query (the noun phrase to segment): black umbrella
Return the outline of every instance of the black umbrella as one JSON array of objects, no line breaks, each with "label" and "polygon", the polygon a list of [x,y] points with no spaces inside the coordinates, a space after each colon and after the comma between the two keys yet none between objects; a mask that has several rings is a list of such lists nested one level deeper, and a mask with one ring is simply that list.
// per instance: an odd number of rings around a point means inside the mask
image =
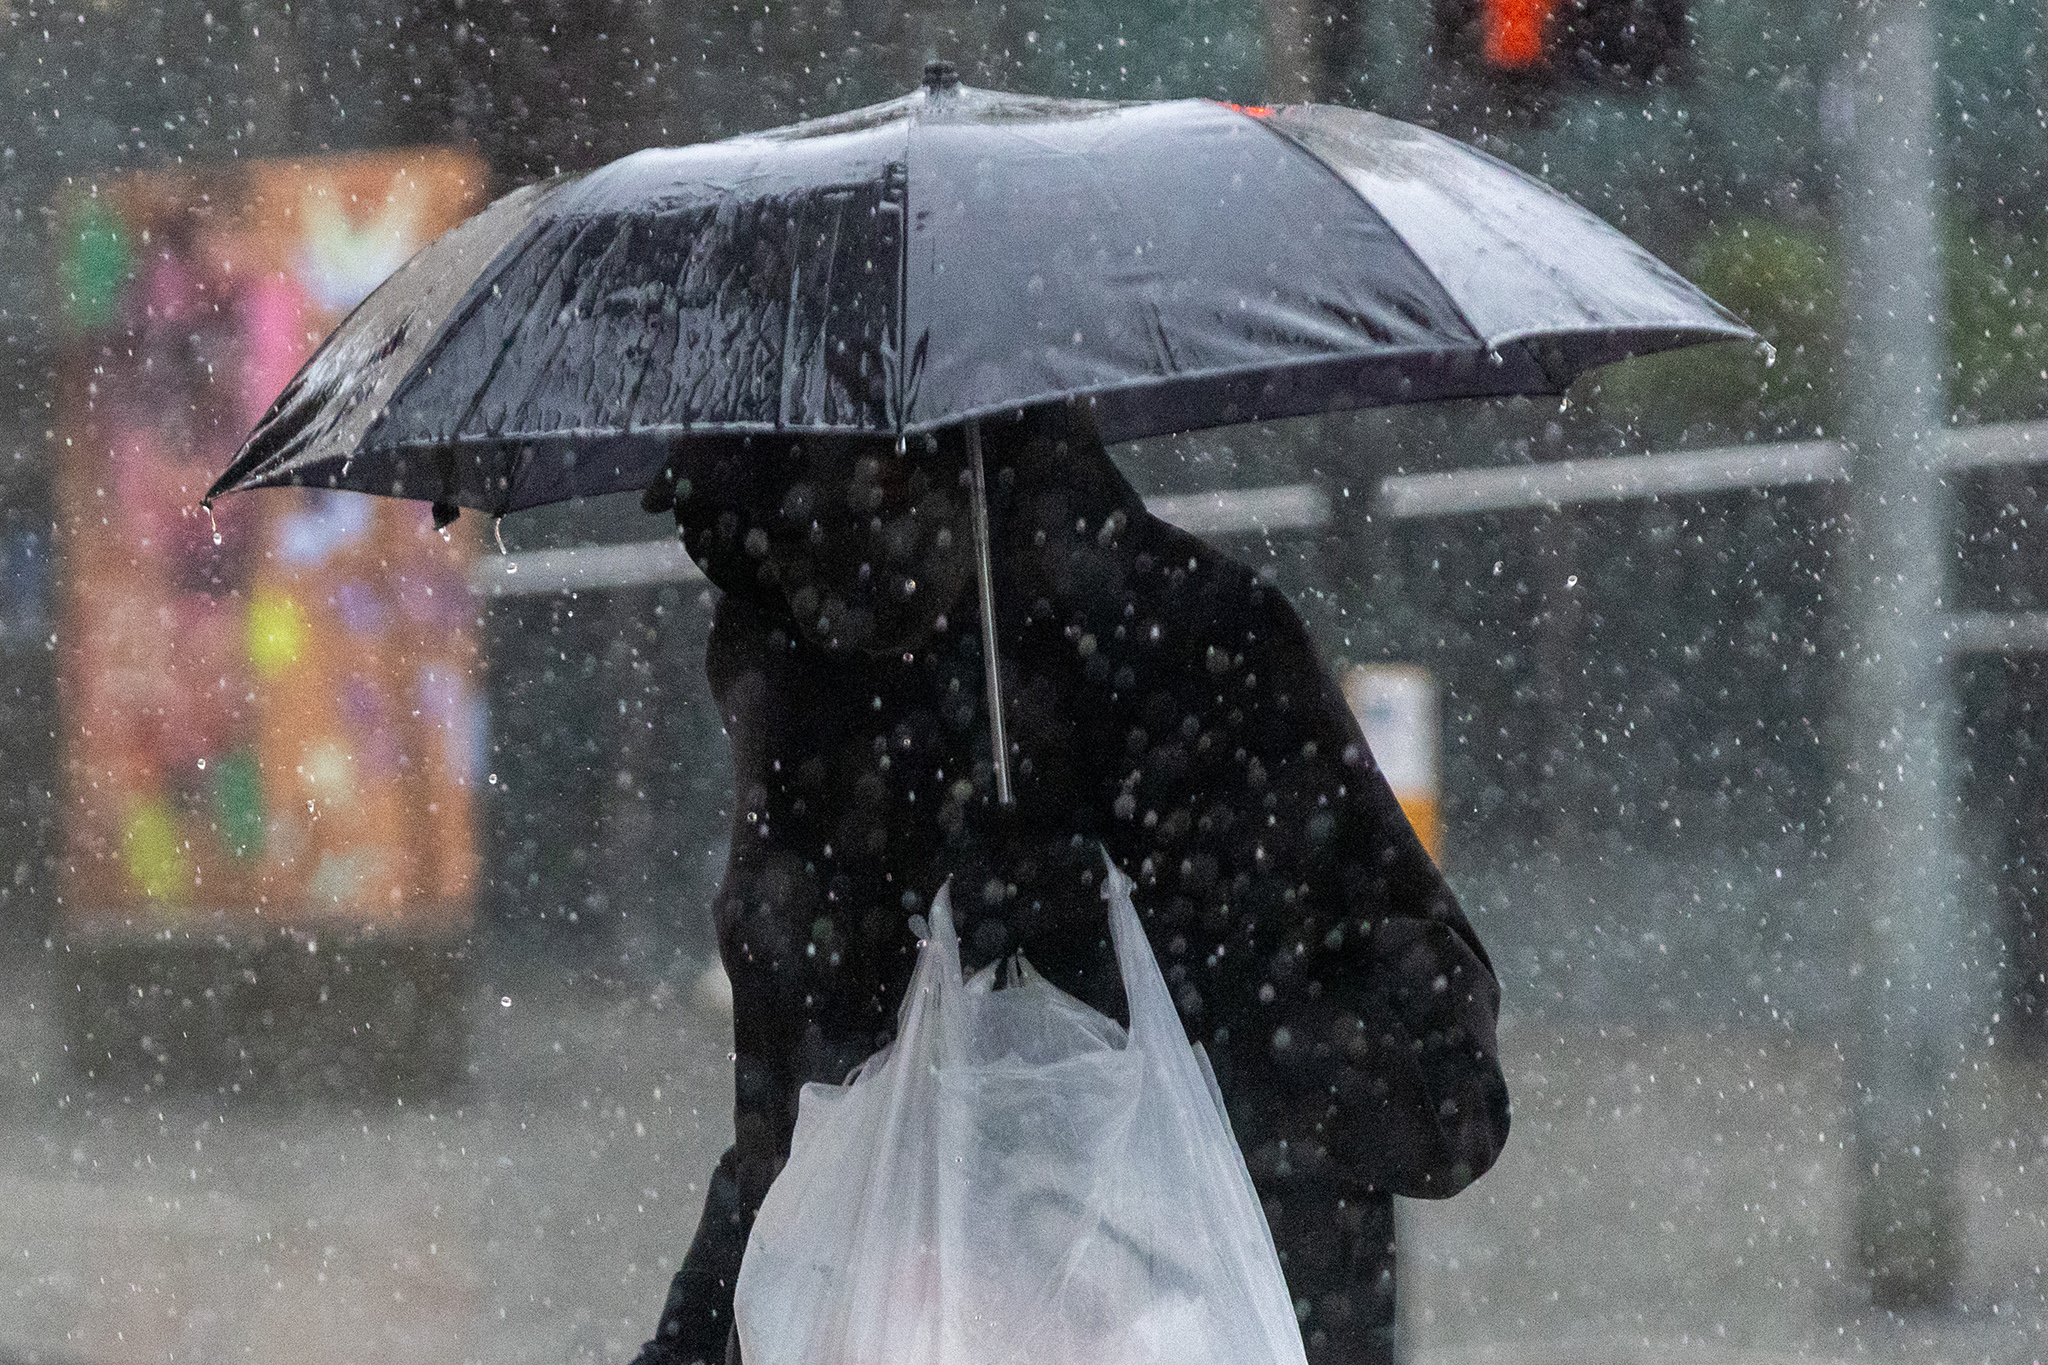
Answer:
[{"label": "black umbrella", "polygon": [[[1050,402],[1086,403],[1104,441],[1310,413],[1433,399],[1561,392],[1585,369],[1641,353],[1754,334],[1682,278],[1584,209],[1484,153],[1410,125],[1337,106],[1246,108],[1202,100],[1128,104],[1021,97],[960,86],[949,64],[935,63],[913,94],[848,114],[690,148],[651,150],[513,192],[415,255],[347,318],[288,386],[210,493],[289,483],[430,499],[442,521],[463,505],[497,514],[571,497],[647,487],[690,436],[785,432],[910,436],[964,423],[973,474],[985,648],[995,658],[978,421]],[[999,795],[1009,794],[994,666],[988,673]]]}]

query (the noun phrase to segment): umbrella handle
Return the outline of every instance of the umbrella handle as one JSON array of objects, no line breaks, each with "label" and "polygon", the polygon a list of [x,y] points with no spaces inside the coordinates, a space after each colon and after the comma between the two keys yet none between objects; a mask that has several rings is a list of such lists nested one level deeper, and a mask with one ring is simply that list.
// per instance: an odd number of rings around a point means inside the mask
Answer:
[{"label": "umbrella handle", "polygon": [[1014,804],[1010,777],[995,622],[991,540],[987,504],[981,427],[978,419],[970,418],[964,425],[972,482],[971,518],[980,609],[982,642],[994,774],[999,805],[1006,807]]}]

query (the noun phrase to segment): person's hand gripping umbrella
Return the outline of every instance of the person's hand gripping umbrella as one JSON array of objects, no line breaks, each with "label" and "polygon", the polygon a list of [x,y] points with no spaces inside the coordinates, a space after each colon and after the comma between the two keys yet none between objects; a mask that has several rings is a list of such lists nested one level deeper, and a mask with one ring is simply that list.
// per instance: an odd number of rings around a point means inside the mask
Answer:
[{"label": "person's hand gripping umbrella", "polygon": [[965,426],[995,772],[1000,801],[1012,790],[995,651],[979,423],[1045,404],[1085,404],[1104,442],[1325,411],[1460,397],[1562,393],[1585,369],[1643,353],[1754,334],[1694,287],[1589,212],[1497,160],[1412,125],[1335,106],[1245,108],[1201,100],[1127,104],[1035,98],[962,87],[948,63],[933,63],[912,94],[851,113],[700,146],[651,150],[514,191],[415,255],[337,328],[291,383],[208,494],[292,484],[428,499],[444,522],[466,506],[497,516],[550,501],[650,486],[680,442],[752,434],[917,436]]}]

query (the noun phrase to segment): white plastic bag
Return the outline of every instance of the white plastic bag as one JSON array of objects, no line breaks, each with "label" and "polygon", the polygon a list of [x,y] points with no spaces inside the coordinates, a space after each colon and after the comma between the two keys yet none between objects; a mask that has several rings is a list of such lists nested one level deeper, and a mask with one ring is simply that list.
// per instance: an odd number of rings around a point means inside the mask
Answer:
[{"label": "white plastic bag", "polygon": [[1130,882],[1111,866],[1103,889],[1132,1022],[1129,1032],[1022,967],[1017,984],[996,990],[994,966],[963,982],[947,894],[941,891],[900,1018],[898,1037],[843,1086],[804,1087],[789,1162],[770,1189],[754,1224],[736,1286],[736,1321],[745,1365],[1304,1365],[1302,1342],[1268,1228],[1203,1054],[1188,1041],[1130,899]]}]

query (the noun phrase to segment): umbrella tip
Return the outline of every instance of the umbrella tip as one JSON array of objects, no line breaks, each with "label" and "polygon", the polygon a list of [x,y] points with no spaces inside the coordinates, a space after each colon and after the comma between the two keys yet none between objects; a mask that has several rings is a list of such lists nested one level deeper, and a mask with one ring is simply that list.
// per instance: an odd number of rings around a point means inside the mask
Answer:
[{"label": "umbrella tip", "polygon": [[923,85],[934,93],[945,92],[957,88],[960,82],[957,68],[953,62],[941,59],[927,62],[923,70]]}]

